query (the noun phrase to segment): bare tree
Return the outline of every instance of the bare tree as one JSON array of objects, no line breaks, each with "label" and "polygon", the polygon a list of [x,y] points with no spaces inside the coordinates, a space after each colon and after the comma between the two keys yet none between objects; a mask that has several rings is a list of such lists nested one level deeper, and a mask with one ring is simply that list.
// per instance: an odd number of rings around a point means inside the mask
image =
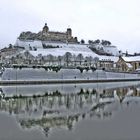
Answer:
[{"label": "bare tree", "polygon": [[76,57],[77,58],[75,54],[73,56],[73,62],[75,67],[77,65],[76,61]]},{"label": "bare tree", "polygon": [[72,54],[70,52],[66,52],[64,56],[64,61],[66,62],[67,66],[68,66],[71,61],[72,57]]},{"label": "bare tree", "polygon": [[100,40],[98,39],[94,41],[93,44],[100,44]]},{"label": "bare tree", "polygon": [[93,44],[94,41],[92,40],[88,40],[89,45],[90,44]]},{"label": "bare tree", "polygon": [[59,64],[61,67],[62,63],[61,64],[63,57],[62,56],[58,56],[57,58],[58,62],[58,66]]},{"label": "bare tree", "polygon": [[39,62],[39,64],[42,64],[42,58],[43,58],[42,54],[38,54],[38,57],[37,55]]},{"label": "bare tree", "polygon": [[93,61],[94,61],[96,67],[97,69],[97,65],[99,61],[99,58],[98,57],[94,57]]},{"label": "bare tree", "polygon": [[111,42],[106,40],[102,40],[101,43],[103,45],[111,45]]},{"label": "bare tree", "polygon": [[82,54],[80,52],[77,57],[77,61],[79,61],[80,66],[84,58]]},{"label": "bare tree", "polygon": [[34,56],[32,54],[31,55],[29,51],[25,51],[24,54],[25,59],[27,60],[30,65],[31,63],[32,59],[33,61]]},{"label": "bare tree", "polygon": [[50,54],[46,56],[48,57],[47,58],[49,62],[49,66],[51,64],[53,64],[54,58],[54,56]]},{"label": "bare tree", "polygon": [[90,67],[91,65],[93,60],[92,56],[87,56],[85,59],[89,65]]},{"label": "bare tree", "polygon": [[81,41],[81,44],[85,44],[85,43],[84,39],[81,39],[80,43]]}]

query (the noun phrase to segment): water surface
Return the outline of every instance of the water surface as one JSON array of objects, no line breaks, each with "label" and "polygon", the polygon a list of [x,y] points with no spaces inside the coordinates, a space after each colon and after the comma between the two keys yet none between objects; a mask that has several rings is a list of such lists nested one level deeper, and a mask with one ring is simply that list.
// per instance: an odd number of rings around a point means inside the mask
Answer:
[{"label": "water surface", "polygon": [[140,128],[140,82],[124,82],[122,83],[117,83],[83,84],[43,85],[9,86],[1,86],[0,113],[0,139],[5,140],[12,140],[10,139],[19,140],[62,140],[118,140],[140,140],[140,134],[139,132]]}]

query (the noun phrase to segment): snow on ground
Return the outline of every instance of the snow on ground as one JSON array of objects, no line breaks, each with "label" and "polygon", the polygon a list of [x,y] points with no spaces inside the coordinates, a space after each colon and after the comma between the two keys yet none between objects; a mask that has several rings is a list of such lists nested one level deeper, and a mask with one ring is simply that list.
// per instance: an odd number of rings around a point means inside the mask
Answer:
[{"label": "snow on ground", "polygon": [[68,46],[63,46],[60,48],[55,48],[43,49],[39,49],[36,51],[30,51],[30,52],[33,56],[37,56],[39,54],[43,54],[41,55],[46,56],[50,54],[54,56],[61,56],[65,55],[66,52],[70,52],[72,55],[76,55],[76,56],[81,53],[84,57],[89,56],[95,57],[99,57],[100,56],[90,50],[89,48],[84,45],[77,45],[79,46],[75,45],[66,45]]},{"label": "snow on ground", "polygon": [[110,54],[114,55],[115,56],[119,56],[120,55],[119,51],[116,46],[109,45],[95,44],[94,45],[90,45],[91,48],[96,48],[97,50],[102,52],[102,51],[107,53]]},{"label": "snow on ground", "polygon": [[82,54],[84,57],[89,56],[94,57],[92,58],[98,57],[100,61],[110,61],[117,62],[119,58],[120,57],[113,56],[109,56],[99,55],[90,50],[89,48],[83,45],[82,47],[82,45],[80,46],[79,44],[78,48],[76,44],[75,47],[73,44],[72,46],[70,45],[67,47],[57,48],[43,49],[39,49],[36,51],[29,51],[34,57],[39,56],[37,55],[42,54],[42,56],[46,56],[50,54],[57,57],[58,56],[64,56],[66,52],[70,52],[72,55],[76,55],[77,56],[78,54]]},{"label": "snow on ground", "polygon": [[116,46],[106,46],[103,48],[106,53],[108,53],[112,54],[116,56],[119,56],[119,52]]},{"label": "snow on ground", "polygon": [[25,49],[29,50],[29,47],[44,48],[42,46],[42,42],[38,40],[33,41],[35,40],[21,40],[17,39],[15,45],[16,46],[24,47]]},{"label": "snow on ground", "polygon": [[[15,45],[18,45],[22,47],[26,47],[24,48],[29,51],[32,55],[36,57],[37,56],[40,54],[42,54],[42,56],[46,56],[50,54],[54,56],[64,56],[66,52],[70,52],[72,55],[76,55],[77,56],[78,54],[82,54],[84,57],[88,56],[92,56],[93,58],[97,57],[100,59],[98,60],[105,61],[110,61],[117,62],[119,58],[120,57],[110,56],[99,55],[95,53],[89,49],[88,44],[79,44],[67,43],[69,44],[65,43],[57,42],[39,41],[39,40],[34,41],[28,40],[29,41],[25,40],[20,40],[18,38]],[[47,47],[47,45],[51,46],[60,47],[58,48],[51,48],[43,49],[42,43],[46,45]],[[113,52],[113,54],[118,51],[117,50],[116,47],[111,47]],[[37,48],[37,51],[34,51],[34,49],[31,50],[29,49],[30,47],[35,48],[33,47]],[[109,49],[109,47],[106,47],[106,49]]]}]

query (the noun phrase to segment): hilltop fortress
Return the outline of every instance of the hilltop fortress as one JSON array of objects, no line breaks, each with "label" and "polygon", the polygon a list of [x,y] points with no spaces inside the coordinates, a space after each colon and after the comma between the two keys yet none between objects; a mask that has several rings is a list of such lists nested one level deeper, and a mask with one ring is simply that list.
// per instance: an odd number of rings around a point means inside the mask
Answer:
[{"label": "hilltop fortress", "polygon": [[[58,52],[57,55],[61,55],[66,53],[67,51],[76,55],[80,53],[85,56],[90,56],[97,53],[97,54],[102,55],[102,54],[105,55],[119,56],[120,55],[118,50],[116,46],[108,45],[104,45],[98,42],[99,43],[85,43],[84,40],[80,42],[78,41],[77,37],[73,37],[71,28],[66,28],[68,29],[64,32],[52,31],[50,31],[48,26],[46,22],[44,26],[42,29],[42,30],[37,33],[29,32],[31,31],[22,32],[17,39],[15,44],[14,46],[22,48],[26,50],[33,51],[38,51],[37,52],[42,54],[47,55],[47,53],[54,55],[55,52]],[[38,52],[41,50],[43,52]],[[43,50],[46,49],[48,50]],[[51,50],[54,49],[56,50]]]},{"label": "hilltop fortress", "polygon": [[41,31],[38,33],[33,33],[29,31],[25,32],[22,32],[18,38],[18,39],[23,40],[38,40],[45,41],[56,42],[71,43],[78,43],[77,38],[78,37],[73,37],[72,34],[72,30],[71,28],[67,28],[67,31],[66,32],[50,31],[49,30],[49,26],[48,28],[47,23],[45,23],[45,25],[42,30],[43,31]]}]

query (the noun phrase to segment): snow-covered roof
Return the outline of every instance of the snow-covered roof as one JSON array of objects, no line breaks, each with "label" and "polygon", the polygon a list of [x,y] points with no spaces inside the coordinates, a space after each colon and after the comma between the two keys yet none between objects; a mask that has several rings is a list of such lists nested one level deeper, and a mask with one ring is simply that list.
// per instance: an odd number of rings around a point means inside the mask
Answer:
[{"label": "snow-covered roof", "polygon": [[124,61],[129,62],[136,61],[140,61],[140,56],[130,56],[128,57],[122,57]]},{"label": "snow-covered roof", "polygon": [[119,57],[113,56],[109,56],[99,55],[99,60],[102,61],[110,61],[117,62],[119,59]]}]

